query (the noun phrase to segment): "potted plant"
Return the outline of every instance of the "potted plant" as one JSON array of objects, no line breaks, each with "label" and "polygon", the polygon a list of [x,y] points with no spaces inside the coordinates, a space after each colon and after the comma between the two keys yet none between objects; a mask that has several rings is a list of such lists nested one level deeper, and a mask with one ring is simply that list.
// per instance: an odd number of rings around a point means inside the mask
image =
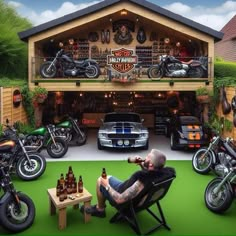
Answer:
[{"label": "potted plant", "polygon": [[36,86],[32,92],[32,101],[35,107],[36,107],[40,104],[41,104],[46,100],[48,93],[48,91],[46,89],[39,86],[37,86],[37,88]]},{"label": "potted plant", "polygon": [[208,103],[210,101],[210,97],[212,97],[212,91],[208,89],[205,87],[201,87],[197,89],[196,92],[196,98],[199,103]]}]

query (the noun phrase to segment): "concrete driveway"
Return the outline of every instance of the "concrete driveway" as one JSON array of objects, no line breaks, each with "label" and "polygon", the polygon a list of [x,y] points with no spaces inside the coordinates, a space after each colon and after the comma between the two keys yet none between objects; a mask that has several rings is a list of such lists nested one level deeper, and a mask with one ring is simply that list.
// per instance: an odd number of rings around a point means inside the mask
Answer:
[{"label": "concrete driveway", "polygon": [[69,150],[63,158],[58,159],[54,159],[49,156],[45,150],[42,151],[42,154],[46,157],[47,161],[83,161],[106,160],[126,160],[130,156],[141,155],[139,156],[145,157],[149,151],[153,148],[159,149],[166,154],[168,160],[191,160],[194,152],[193,150],[187,151],[182,150],[174,151],[170,149],[169,139],[163,135],[156,135],[153,130],[150,130],[149,150],[131,149],[133,150],[116,150],[112,149],[98,150],[97,147],[97,129],[93,129],[88,131],[88,138],[86,144],[82,146],[69,146]]}]

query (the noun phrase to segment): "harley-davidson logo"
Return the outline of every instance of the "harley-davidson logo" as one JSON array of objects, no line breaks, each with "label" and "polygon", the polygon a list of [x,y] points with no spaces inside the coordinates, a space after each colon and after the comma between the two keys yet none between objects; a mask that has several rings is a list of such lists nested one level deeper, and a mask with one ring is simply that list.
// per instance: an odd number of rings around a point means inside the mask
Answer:
[{"label": "harley-davidson logo", "polygon": [[120,73],[126,73],[130,71],[135,68],[135,66],[137,63],[138,59],[136,55],[134,55],[134,51],[123,48],[116,50],[112,50],[112,55],[108,55],[107,58],[107,64],[110,65],[115,70]]}]

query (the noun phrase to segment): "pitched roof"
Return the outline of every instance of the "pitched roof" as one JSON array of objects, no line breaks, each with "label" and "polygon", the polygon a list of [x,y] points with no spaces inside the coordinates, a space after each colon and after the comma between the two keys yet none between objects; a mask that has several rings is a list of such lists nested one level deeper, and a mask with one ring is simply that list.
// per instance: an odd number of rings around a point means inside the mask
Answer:
[{"label": "pitched roof", "polygon": [[182,16],[174,13],[159,6],[145,0],[106,0],[101,2],[83,9],[56,19],[29,29],[18,33],[20,40],[27,41],[29,37],[44,31],[58,26],[95,12],[121,2],[131,2],[142,7],[171,19],[181,23],[211,36],[217,41],[223,39],[223,33],[212,29]]},{"label": "pitched roof", "polygon": [[222,41],[230,39],[232,39],[236,38],[236,14],[235,16],[231,18],[231,20],[221,29],[221,33],[222,32],[224,33],[224,37],[223,37]]}]

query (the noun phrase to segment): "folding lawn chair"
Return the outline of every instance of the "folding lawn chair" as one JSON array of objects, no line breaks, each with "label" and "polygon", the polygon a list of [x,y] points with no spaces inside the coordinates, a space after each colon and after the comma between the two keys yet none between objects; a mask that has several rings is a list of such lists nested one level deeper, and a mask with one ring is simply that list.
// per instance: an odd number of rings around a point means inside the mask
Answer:
[{"label": "folding lawn chair", "polygon": [[[171,167],[164,167],[164,175],[160,178],[157,179],[157,181],[153,181],[151,187],[144,192],[145,193],[140,194],[130,201],[123,204],[111,204],[117,209],[117,213],[110,219],[110,223],[116,222],[122,219],[128,222],[132,229],[139,235],[145,235],[149,234],[153,232],[162,226],[169,230],[171,229],[167,224],[164,215],[163,211],[160,204],[160,200],[166,195],[170,187],[173,180],[175,179],[176,175],[175,169]],[[156,219],[157,223],[152,227],[142,234],[140,224],[137,219],[137,213],[142,211],[146,210],[152,217]],[[154,209],[150,209],[152,205],[157,205],[157,210],[154,214]]]}]

